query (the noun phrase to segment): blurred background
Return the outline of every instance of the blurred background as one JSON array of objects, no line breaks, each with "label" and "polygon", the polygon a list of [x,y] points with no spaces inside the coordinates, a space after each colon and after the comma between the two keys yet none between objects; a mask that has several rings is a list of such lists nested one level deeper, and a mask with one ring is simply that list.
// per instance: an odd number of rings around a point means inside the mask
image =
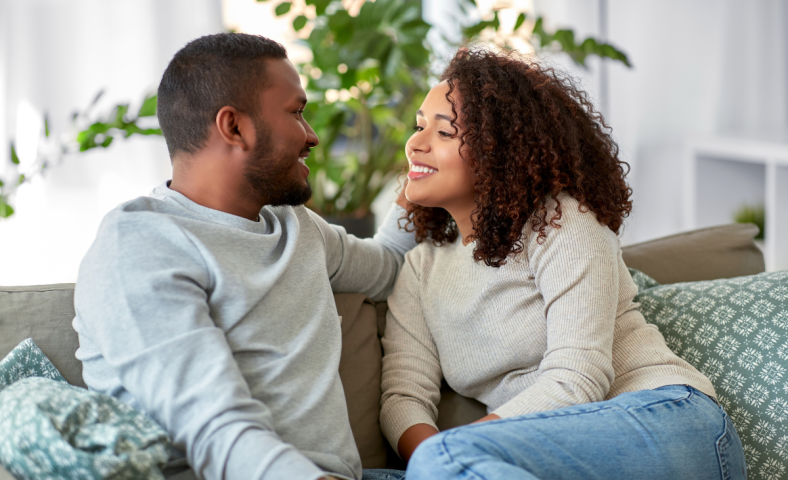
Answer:
[{"label": "blurred background", "polygon": [[604,115],[631,170],[629,180],[634,192],[634,209],[621,238],[625,245],[691,229],[740,221],[759,223],[768,270],[788,269],[788,6],[783,0],[499,0],[297,0],[292,2],[243,0],[0,0],[0,285],[75,282],[80,260],[91,244],[103,215],[118,204],[146,193],[169,178],[171,165],[155,119],[155,90],[170,57],[188,41],[205,34],[234,31],[266,35],[286,45],[311,99],[306,116],[322,139],[309,161],[315,195],[309,206],[325,216],[365,231],[389,207],[404,160],[402,146],[411,132],[414,111],[457,45],[468,39],[534,54],[577,80]]}]

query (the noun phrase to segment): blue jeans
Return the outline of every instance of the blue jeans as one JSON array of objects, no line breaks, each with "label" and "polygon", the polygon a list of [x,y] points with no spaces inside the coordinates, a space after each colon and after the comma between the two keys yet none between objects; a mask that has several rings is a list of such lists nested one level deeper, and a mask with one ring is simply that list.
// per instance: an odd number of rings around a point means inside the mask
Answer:
[{"label": "blue jeans", "polygon": [[601,480],[624,479],[691,479],[695,480],[746,479],[744,454],[740,440],[728,416],[714,401],[691,387],[674,385],[656,389],[622,394],[610,400],[465,426],[445,431],[424,441],[414,452],[407,469],[407,480],[471,479],[500,480],[533,479]]},{"label": "blue jeans", "polygon": [[405,478],[406,472],[401,470],[387,469],[363,469],[363,475],[362,480],[401,480]]}]

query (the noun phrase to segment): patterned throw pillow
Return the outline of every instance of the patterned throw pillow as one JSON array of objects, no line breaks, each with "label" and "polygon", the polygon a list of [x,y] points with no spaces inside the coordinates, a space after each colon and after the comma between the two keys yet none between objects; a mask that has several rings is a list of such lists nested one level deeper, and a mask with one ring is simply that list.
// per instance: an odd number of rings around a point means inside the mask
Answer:
[{"label": "patterned throw pillow", "polygon": [[158,467],[166,462],[169,452],[169,441],[164,431],[153,421],[114,398],[67,384],[41,351],[28,338],[0,362],[0,464],[19,479],[164,479]]},{"label": "patterned throw pillow", "polygon": [[718,394],[718,399],[730,416],[744,445],[748,469],[748,477],[752,480],[772,480],[788,478],[788,344],[788,271],[717,280],[661,285],[641,272],[630,269],[633,279],[640,289],[635,301],[642,303],[640,309],[648,322],[657,325],[672,350],[710,378]]},{"label": "patterned throw pillow", "polygon": [[65,383],[66,381],[43,353],[30,338],[23,341],[8,354],[4,359],[0,360],[0,391],[12,384],[22,379],[33,376],[47,378]]}]

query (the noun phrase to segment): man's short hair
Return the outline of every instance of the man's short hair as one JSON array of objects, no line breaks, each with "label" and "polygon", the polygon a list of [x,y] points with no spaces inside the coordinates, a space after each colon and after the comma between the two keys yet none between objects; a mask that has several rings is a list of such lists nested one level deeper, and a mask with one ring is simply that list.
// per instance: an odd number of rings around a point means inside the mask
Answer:
[{"label": "man's short hair", "polygon": [[259,107],[259,94],[266,83],[265,59],[287,59],[286,49],[280,44],[262,36],[237,33],[223,33],[201,37],[192,41],[175,54],[165,71],[158,89],[157,115],[171,158],[178,152],[194,153],[203,147],[208,137],[210,127],[220,109],[225,106],[232,106],[253,116],[257,114]]}]

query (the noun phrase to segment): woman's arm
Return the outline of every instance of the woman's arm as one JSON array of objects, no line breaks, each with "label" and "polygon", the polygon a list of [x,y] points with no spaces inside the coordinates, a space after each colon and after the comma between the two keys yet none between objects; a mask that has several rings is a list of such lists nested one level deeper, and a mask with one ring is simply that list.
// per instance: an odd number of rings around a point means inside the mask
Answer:
[{"label": "woman's arm", "polygon": [[381,428],[385,436],[402,457],[407,460],[418,445],[425,439],[438,432],[436,424],[442,374],[437,348],[423,314],[420,291],[420,275],[422,248],[417,248],[405,255],[405,263],[390,297],[385,333],[381,340],[384,351],[382,373]]},{"label": "woman's arm", "polygon": [[569,197],[561,196],[563,216],[560,229],[548,229],[546,240],[540,245],[534,233],[528,244],[529,267],[544,301],[547,348],[540,363],[536,382],[493,412],[504,418],[604,400],[616,376],[612,362],[612,350],[615,325],[621,293],[619,288],[620,250],[617,237],[610,229],[600,224],[592,212],[578,212],[577,202]]},{"label": "woman's arm", "polygon": [[397,450],[401,458],[407,463],[418,445],[428,438],[439,433],[439,431],[433,426],[425,424],[417,424],[408,428],[402,435],[399,440]]}]

